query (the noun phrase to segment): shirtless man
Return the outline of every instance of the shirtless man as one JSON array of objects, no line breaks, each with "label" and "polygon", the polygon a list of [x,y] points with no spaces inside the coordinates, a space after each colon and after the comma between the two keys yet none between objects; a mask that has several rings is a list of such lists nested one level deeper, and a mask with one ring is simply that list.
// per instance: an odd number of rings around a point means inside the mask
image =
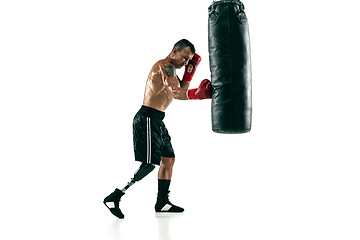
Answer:
[{"label": "shirtless man", "polygon": [[[150,72],[147,79],[144,96],[143,105],[135,116],[133,122],[133,135],[135,160],[141,162],[140,168],[135,172],[134,176],[128,184],[121,190],[117,189],[104,199],[104,203],[113,215],[121,219],[125,217],[119,207],[120,198],[124,195],[126,190],[136,182],[139,181],[149,174],[155,167],[155,165],[160,165],[158,173],[158,195],[155,207],[155,212],[183,212],[184,209],[171,203],[168,198],[170,182],[172,177],[172,171],[175,160],[175,155],[172,146],[170,136],[163,122],[165,115],[165,111],[173,99],[183,100],[194,99],[206,99],[211,98],[212,92],[212,87],[210,81],[205,78],[197,89],[188,90],[190,82],[201,59],[199,55],[195,53],[195,49],[192,43],[185,39],[182,39],[174,45],[174,48],[166,58],[155,63]],[[182,82],[176,74],[175,70],[185,66],[185,71]]]}]

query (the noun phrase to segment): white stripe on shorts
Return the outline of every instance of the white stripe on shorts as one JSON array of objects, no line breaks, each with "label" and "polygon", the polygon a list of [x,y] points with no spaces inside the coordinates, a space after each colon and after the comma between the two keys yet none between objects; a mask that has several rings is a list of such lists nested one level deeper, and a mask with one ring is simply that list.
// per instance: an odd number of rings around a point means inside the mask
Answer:
[{"label": "white stripe on shorts", "polygon": [[151,163],[151,124],[150,120],[151,120],[148,116],[147,119],[147,163]]}]

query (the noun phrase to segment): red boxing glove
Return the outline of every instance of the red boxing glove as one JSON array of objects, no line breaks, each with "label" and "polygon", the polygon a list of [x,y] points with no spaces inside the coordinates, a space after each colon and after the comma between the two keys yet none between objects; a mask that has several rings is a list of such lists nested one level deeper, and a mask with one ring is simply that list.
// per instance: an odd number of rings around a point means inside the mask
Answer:
[{"label": "red boxing glove", "polygon": [[211,83],[208,79],[204,79],[200,84],[198,88],[196,89],[191,89],[187,91],[187,95],[188,99],[192,100],[199,99],[210,99],[212,96],[213,87],[212,87]]},{"label": "red boxing glove", "polygon": [[193,57],[185,67],[185,71],[183,76],[183,80],[186,81],[191,82],[193,76],[197,67],[200,63],[201,61],[201,57],[197,54],[195,53]]}]

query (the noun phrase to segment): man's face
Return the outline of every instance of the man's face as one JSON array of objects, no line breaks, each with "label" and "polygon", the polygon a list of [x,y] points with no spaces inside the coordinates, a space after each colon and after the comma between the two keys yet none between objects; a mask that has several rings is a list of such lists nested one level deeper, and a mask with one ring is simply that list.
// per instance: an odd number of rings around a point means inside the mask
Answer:
[{"label": "man's face", "polygon": [[183,51],[178,51],[178,49],[176,48],[173,49],[172,55],[173,55],[172,61],[171,63],[176,67],[174,68],[179,69],[184,66],[188,64],[189,60],[191,60],[192,59],[194,55],[191,51],[189,47],[187,47],[182,50]]}]

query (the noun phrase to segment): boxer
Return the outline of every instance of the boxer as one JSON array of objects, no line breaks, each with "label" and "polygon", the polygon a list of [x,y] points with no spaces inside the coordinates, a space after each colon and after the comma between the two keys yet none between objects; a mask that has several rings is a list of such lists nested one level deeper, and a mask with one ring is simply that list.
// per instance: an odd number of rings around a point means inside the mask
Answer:
[{"label": "boxer", "polygon": [[[158,191],[157,200],[155,207],[155,212],[169,212],[176,213],[183,212],[184,209],[175,205],[170,202],[168,197],[173,168],[175,160],[175,154],[171,142],[171,138],[163,121],[165,115],[165,111],[174,99],[183,100],[210,99],[213,91],[210,81],[206,79],[202,81],[198,88],[189,90],[189,86],[197,67],[201,61],[201,57],[195,53],[194,45],[186,39],[182,39],[175,44],[171,52],[166,58],[155,63],[152,68],[148,76],[146,83],[143,104],[133,119],[133,139],[135,160],[141,162],[140,166],[129,183],[121,190],[117,188],[110,195],[105,198],[103,202],[113,215],[121,219],[125,217],[119,207],[119,203],[126,190],[149,174],[155,167],[155,165],[160,165],[158,172]],[[176,70],[181,68],[185,66],[184,76],[181,81],[176,74]]]}]

